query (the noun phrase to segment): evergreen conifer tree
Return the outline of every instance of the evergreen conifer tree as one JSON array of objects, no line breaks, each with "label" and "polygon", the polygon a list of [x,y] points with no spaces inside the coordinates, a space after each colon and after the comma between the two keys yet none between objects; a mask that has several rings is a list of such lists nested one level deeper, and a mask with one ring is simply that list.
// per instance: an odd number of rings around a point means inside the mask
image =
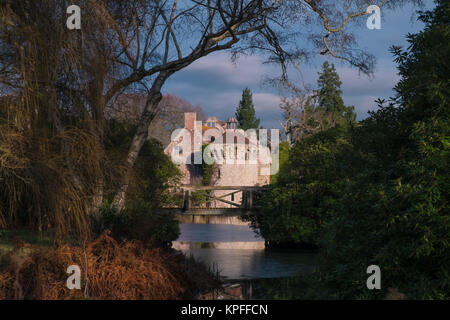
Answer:
[{"label": "evergreen conifer tree", "polygon": [[345,106],[342,96],[342,91],[340,87],[342,83],[336,70],[334,64],[329,65],[328,61],[324,61],[322,68],[322,72],[319,71],[318,88],[315,92],[316,96],[318,99],[318,105],[323,111],[334,113],[349,121],[354,121],[356,117],[353,106],[349,107]]},{"label": "evergreen conifer tree", "polygon": [[251,129],[257,129],[260,123],[260,119],[255,118],[255,110],[254,105],[252,99],[252,94],[249,88],[243,89],[242,97],[236,110],[235,114],[239,124],[239,128],[244,130]]}]

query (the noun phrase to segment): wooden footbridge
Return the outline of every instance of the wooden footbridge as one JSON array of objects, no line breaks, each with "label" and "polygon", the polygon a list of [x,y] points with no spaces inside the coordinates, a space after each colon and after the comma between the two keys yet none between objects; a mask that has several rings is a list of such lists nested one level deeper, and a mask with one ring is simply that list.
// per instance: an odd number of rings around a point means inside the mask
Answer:
[{"label": "wooden footbridge", "polygon": [[[263,191],[268,187],[250,186],[192,186],[183,185],[181,189],[183,199],[183,203],[182,207],[174,208],[167,208],[163,209],[177,214],[190,215],[223,215],[236,216],[246,214],[255,214],[258,210],[257,200],[261,195]],[[195,195],[203,191],[207,191],[201,194],[207,199],[198,205],[195,200]],[[218,195],[216,191],[221,191]]]}]

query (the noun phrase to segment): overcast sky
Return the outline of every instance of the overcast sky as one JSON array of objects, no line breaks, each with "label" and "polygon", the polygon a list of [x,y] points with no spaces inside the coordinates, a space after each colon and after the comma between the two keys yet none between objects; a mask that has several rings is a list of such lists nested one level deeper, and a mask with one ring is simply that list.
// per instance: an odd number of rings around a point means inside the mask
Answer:
[{"label": "overcast sky", "polygon": [[[262,85],[264,77],[279,74],[279,70],[273,65],[262,64],[263,58],[258,56],[249,56],[241,57],[236,63],[232,63],[227,53],[219,52],[203,58],[177,73],[168,81],[163,89],[164,93],[172,93],[184,98],[194,104],[200,104],[207,116],[214,115],[223,120],[234,114],[244,88],[249,87],[252,91],[257,117],[261,118],[261,124],[267,128],[274,128],[279,127],[278,120],[282,118],[279,107],[280,97],[275,89]],[[377,60],[373,79],[369,79],[363,75],[359,75],[358,71],[330,57],[325,58],[335,64],[342,83],[343,97],[346,105],[354,105],[359,119],[367,118],[367,111],[375,109],[373,101],[377,98],[387,98],[393,95],[392,88],[398,80],[397,72],[392,56],[388,50],[393,44],[406,46],[405,36],[408,32],[413,33],[423,29],[423,24],[417,20],[416,8],[408,6],[394,11],[381,10],[382,18],[381,30],[369,30],[364,26],[357,29],[355,33],[361,48],[370,52],[376,56]],[[318,54],[307,65],[303,65],[301,70],[305,83],[316,86],[317,74],[324,60],[323,56]],[[434,5],[432,0],[425,0],[425,7],[431,9]]]}]

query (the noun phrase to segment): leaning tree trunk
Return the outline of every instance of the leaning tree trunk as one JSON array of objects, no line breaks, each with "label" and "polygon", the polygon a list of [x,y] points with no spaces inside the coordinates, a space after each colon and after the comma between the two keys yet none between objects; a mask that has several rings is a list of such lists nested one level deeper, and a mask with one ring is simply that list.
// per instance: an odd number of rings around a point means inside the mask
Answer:
[{"label": "leaning tree trunk", "polygon": [[133,168],[140,151],[148,137],[148,130],[149,126],[155,117],[158,111],[158,106],[162,98],[161,89],[164,83],[170,75],[169,73],[160,73],[154,82],[148,94],[147,100],[136,132],[131,143],[125,163],[126,169],[121,179],[119,189],[113,200],[113,204],[119,212],[124,208],[126,194],[129,184]]}]

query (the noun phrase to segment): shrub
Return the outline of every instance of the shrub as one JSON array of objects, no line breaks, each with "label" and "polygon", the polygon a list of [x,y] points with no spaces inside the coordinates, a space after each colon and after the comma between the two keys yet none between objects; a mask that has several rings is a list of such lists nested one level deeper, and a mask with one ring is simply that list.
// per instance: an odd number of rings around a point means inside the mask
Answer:
[{"label": "shrub", "polygon": [[121,213],[118,213],[107,204],[104,205],[103,210],[105,226],[112,230],[112,236],[118,239],[122,238],[129,239],[135,239],[147,242],[153,242],[159,245],[166,245],[170,242],[177,239],[180,232],[179,225],[173,215],[158,213],[156,209],[143,200],[137,199],[130,203]]}]

